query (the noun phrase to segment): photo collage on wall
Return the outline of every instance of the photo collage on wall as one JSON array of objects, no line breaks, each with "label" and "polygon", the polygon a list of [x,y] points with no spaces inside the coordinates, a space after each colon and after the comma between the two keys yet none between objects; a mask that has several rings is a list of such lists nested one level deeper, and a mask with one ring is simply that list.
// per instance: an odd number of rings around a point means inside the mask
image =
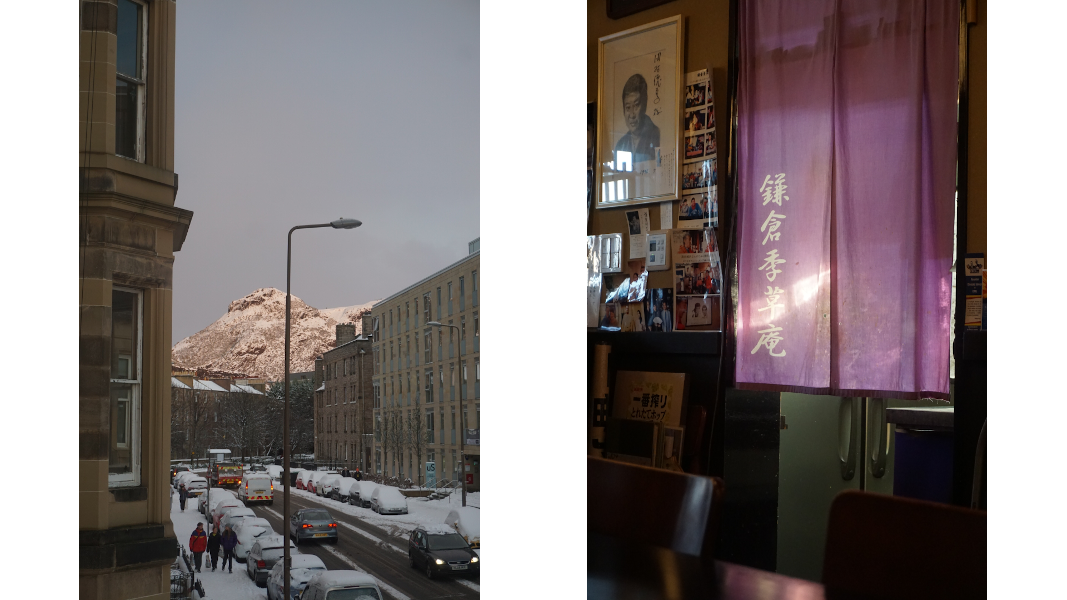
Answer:
[{"label": "photo collage on wall", "polygon": [[718,248],[714,228],[696,230],[673,230],[672,235],[672,246],[674,250],[674,285],[675,307],[673,328],[677,331],[721,331],[721,291],[722,275]]},{"label": "photo collage on wall", "polygon": [[679,204],[678,227],[682,229],[718,228],[717,185],[717,148],[715,118],[712,88],[708,69],[703,70],[686,74],[684,132],[682,176],[682,196]]}]

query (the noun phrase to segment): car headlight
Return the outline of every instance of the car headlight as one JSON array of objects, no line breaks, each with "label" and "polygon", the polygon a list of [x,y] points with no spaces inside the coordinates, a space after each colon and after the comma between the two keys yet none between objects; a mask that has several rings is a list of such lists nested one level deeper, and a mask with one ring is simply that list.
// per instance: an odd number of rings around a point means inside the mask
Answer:
[{"label": "car headlight", "polygon": [[476,557],[471,557],[473,558],[469,561],[472,563],[478,563],[479,561],[480,560]]},{"label": "car headlight", "polygon": [[444,561],[440,559],[435,559],[436,564],[441,565],[445,564],[444,563]]}]

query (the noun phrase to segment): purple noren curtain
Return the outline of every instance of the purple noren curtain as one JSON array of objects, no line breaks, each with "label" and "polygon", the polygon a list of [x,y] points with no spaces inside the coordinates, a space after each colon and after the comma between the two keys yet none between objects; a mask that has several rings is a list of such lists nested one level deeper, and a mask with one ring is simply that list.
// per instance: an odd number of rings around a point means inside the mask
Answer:
[{"label": "purple noren curtain", "polygon": [[891,0],[866,2],[743,0],[740,9],[741,63],[738,100],[739,270],[736,381],[739,388],[895,398],[948,397],[950,305],[955,181],[959,5],[955,0]]}]

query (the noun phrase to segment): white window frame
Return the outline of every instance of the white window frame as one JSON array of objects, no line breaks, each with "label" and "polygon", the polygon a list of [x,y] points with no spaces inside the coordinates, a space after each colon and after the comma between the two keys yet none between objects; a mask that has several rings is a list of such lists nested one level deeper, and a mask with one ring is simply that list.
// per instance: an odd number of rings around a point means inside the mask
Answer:
[{"label": "white window frame", "polygon": [[[136,353],[136,372],[133,379],[111,378],[110,383],[130,384],[130,393],[126,432],[127,443],[118,447],[129,448],[131,459],[131,471],[127,473],[108,473],[108,487],[134,487],[140,485],[141,463],[141,395],[143,364],[143,314],[144,290],[113,285],[113,291],[117,291],[136,294],[137,300],[136,320],[137,328]],[[109,450],[111,442],[110,430],[109,432]]]},{"label": "white window frame", "polygon": [[[128,0],[141,7],[141,19],[140,28],[141,36],[140,79],[116,72],[116,80],[120,79],[135,86],[137,93],[137,119],[135,149],[135,156],[129,157],[118,153],[118,148],[115,149],[116,155],[140,162],[145,162],[146,96],[146,81],[148,38],[148,3],[141,0]],[[117,80],[113,92],[117,92]]]},{"label": "white window frame", "polygon": [[616,234],[602,234],[600,237],[600,264],[602,273],[617,273],[622,271],[621,266],[622,233]]}]

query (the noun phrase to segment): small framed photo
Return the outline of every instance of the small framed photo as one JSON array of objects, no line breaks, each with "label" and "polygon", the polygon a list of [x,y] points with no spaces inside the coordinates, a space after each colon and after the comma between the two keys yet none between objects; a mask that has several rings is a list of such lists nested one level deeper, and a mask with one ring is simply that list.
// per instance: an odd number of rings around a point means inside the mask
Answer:
[{"label": "small framed photo", "polygon": [[596,182],[597,208],[608,208],[622,205],[672,201],[678,199],[679,183],[678,169],[682,159],[682,118],[684,17],[679,15],[600,38],[598,45],[598,121],[596,129]]},{"label": "small framed photo", "polygon": [[705,104],[705,97],[707,82],[702,81],[691,85],[686,86],[686,93],[685,108],[687,109],[702,106]]}]

